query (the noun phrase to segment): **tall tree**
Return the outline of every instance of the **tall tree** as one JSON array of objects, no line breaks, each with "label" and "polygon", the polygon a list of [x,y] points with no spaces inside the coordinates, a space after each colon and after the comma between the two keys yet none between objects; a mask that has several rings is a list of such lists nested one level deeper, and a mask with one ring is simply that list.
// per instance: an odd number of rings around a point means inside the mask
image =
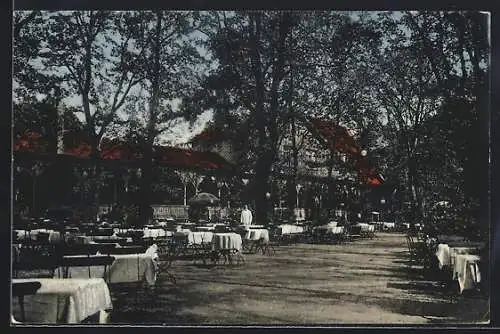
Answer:
[{"label": "tall tree", "polygon": [[[69,95],[78,96],[81,102],[81,107],[79,111],[83,116],[84,129],[91,148],[91,157],[96,160],[100,158],[99,143],[111,123],[121,121],[118,112],[127,102],[129,95],[133,87],[143,80],[142,73],[134,70],[134,62],[141,54],[140,48],[133,48],[131,23],[127,12],[81,11],[70,12],[44,13],[42,22],[43,30],[40,56],[41,60],[40,72],[62,83],[59,87],[66,87]],[[100,172],[96,161],[91,177],[94,196],[94,210],[98,202]]]},{"label": "tall tree", "polygon": [[[486,28],[480,14],[453,12],[405,12],[399,18],[389,15],[381,22],[386,38],[386,46],[382,64],[379,91],[381,100],[388,114],[388,129],[393,138],[398,138],[403,145],[393,144],[392,169],[405,168],[407,189],[414,213],[422,215],[426,202],[435,202],[439,197],[447,198],[450,193],[454,195],[456,205],[467,207],[476,201],[463,201],[464,191],[473,194],[463,185],[457,184],[456,179],[474,179],[470,171],[475,169],[471,163],[470,154],[476,154],[482,150],[478,141],[479,125],[479,111],[484,103],[487,56]],[[405,62],[401,63],[398,59],[405,58]],[[457,172],[465,169],[470,172]]]},{"label": "tall tree", "polygon": [[266,224],[268,219],[266,191],[270,186],[269,182],[273,164],[276,160],[280,133],[281,118],[284,112],[285,100],[283,99],[284,81],[286,74],[286,65],[289,60],[286,50],[288,37],[295,22],[293,12],[245,12],[227,13],[210,13],[214,29],[210,35],[209,47],[219,66],[213,70],[207,81],[207,87],[212,90],[215,102],[229,103],[233,111],[237,112],[248,126],[256,130],[257,134],[247,141],[256,153],[255,160],[250,168],[255,174],[254,187],[257,191],[253,195],[256,205],[256,221]]},{"label": "tall tree", "polygon": [[146,223],[148,219],[152,183],[154,150],[154,146],[159,136],[169,129],[183,114],[178,105],[179,99],[197,85],[197,70],[203,71],[199,67],[199,55],[194,38],[191,34],[194,29],[194,21],[199,13],[191,12],[147,11],[135,13],[134,19],[139,23],[133,31],[134,38],[143,50],[138,62],[134,65],[137,72],[144,73],[144,80],[141,84],[141,91],[135,95],[136,103],[126,110],[129,115],[139,115],[136,119],[141,126],[138,130],[143,132],[143,144],[142,148],[143,156],[143,169],[141,187],[141,222]]}]

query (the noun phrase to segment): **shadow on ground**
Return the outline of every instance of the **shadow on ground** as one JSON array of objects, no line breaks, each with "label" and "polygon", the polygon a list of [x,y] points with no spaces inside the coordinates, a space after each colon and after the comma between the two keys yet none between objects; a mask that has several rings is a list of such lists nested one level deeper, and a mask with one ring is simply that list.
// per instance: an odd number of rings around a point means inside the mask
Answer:
[{"label": "shadow on ground", "polygon": [[178,284],[174,285],[160,275],[156,290],[150,296],[142,295],[136,300],[130,295],[113,295],[115,306],[111,322],[123,324],[173,324],[177,325],[232,324],[291,324],[382,323],[468,323],[483,320],[488,308],[488,298],[475,294],[470,296],[457,294],[453,287],[442,283],[419,266],[409,265],[404,236],[393,234],[382,234],[376,239],[360,240],[344,245],[322,245],[298,244],[276,248],[276,255],[247,254],[245,264],[241,266],[220,265],[211,268],[196,266],[190,261],[177,261],[170,270],[175,275]]}]

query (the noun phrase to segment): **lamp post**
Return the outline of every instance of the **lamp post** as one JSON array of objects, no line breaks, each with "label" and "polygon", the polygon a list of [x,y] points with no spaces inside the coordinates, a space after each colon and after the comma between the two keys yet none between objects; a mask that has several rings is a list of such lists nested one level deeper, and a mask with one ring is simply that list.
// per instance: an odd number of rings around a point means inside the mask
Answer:
[{"label": "lamp post", "polygon": [[382,208],[380,216],[380,220],[383,221],[382,215],[384,208],[384,204],[385,206],[386,201],[384,197],[383,196],[380,200],[380,205],[381,203]]}]

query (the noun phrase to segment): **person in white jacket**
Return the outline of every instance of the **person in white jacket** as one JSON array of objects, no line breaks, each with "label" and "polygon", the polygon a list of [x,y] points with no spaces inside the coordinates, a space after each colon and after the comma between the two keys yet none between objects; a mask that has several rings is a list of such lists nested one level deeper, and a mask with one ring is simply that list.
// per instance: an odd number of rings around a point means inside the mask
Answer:
[{"label": "person in white jacket", "polygon": [[252,218],[253,220],[252,213],[248,208],[248,205],[245,205],[244,208],[241,213],[241,217],[240,221],[242,225],[249,226],[252,224]]}]

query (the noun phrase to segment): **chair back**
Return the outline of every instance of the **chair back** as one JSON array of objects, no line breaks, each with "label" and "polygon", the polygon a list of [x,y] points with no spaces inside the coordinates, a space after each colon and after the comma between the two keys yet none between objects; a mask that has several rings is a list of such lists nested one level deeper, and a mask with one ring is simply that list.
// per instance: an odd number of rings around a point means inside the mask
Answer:
[{"label": "chair back", "polygon": [[21,311],[21,322],[25,322],[24,296],[29,295],[35,295],[40,288],[41,287],[41,283],[37,281],[30,282],[24,282],[12,283],[12,297],[18,297]]},{"label": "chair back", "polygon": [[98,252],[102,254],[109,254],[116,246],[116,244],[103,244],[98,243],[94,244],[79,244],[68,247],[62,251],[63,255],[93,255]]},{"label": "chair back", "polygon": [[31,282],[16,282],[12,283],[12,296],[15,297],[30,295],[34,295],[38,291],[41,286],[41,283],[37,281],[33,281]]},{"label": "chair back", "polygon": [[349,233],[353,235],[357,235],[361,234],[361,229],[362,227],[358,225],[351,225],[349,229]]},{"label": "chair back", "polygon": [[111,256],[107,255],[98,255],[96,256],[89,256],[67,257],[63,257],[60,261],[60,266],[64,268],[71,267],[80,267],[103,266],[108,266],[112,264],[115,258]]},{"label": "chair back", "polygon": [[147,248],[146,246],[126,246],[124,247],[114,248],[109,254],[115,255],[132,254],[141,254],[146,252]]}]

